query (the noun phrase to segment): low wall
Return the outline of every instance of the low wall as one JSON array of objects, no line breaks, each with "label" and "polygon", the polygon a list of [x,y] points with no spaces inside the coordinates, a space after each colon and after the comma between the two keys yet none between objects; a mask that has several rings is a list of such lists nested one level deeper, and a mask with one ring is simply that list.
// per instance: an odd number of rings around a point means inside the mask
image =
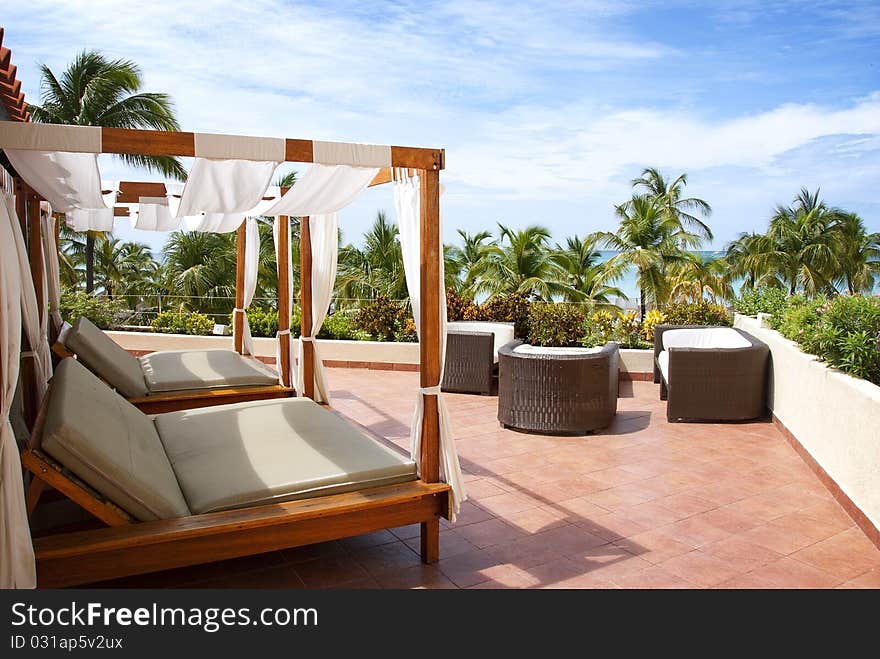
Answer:
[{"label": "low wall", "polygon": [[[322,358],[327,367],[355,367],[391,370],[418,370],[419,358],[419,347],[416,343],[379,342],[336,340],[320,340]],[[198,336],[141,332],[108,331],[107,334],[126,350],[137,353],[143,353],[162,350],[205,349],[232,349],[232,338],[228,336]],[[622,349],[620,363],[621,378],[636,380],[651,380],[653,352],[649,350]],[[275,339],[254,338],[256,356],[274,365],[276,350]]]},{"label": "low wall", "polygon": [[769,390],[769,404],[775,417],[843,493],[874,526],[874,539],[880,526],[880,387],[827,366],[814,356],[802,352],[798,346],[767,326],[765,320],[737,315],[734,326],[752,334],[770,346],[772,362]]}]

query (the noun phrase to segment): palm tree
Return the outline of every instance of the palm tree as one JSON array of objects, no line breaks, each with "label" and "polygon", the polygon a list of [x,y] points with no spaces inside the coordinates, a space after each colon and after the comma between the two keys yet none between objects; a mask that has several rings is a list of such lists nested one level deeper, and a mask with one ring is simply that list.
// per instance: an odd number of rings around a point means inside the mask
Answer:
[{"label": "palm tree", "polygon": [[388,221],[384,212],[379,211],[371,228],[364,236],[364,245],[362,249],[350,244],[346,245],[339,250],[339,265],[336,284],[336,292],[339,297],[348,300],[372,299],[380,294],[395,300],[406,299],[407,291],[398,227]]},{"label": "palm tree", "polygon": [[236,250],[234,234],[229,234],[178,231],[171,233],[163,251],[166,274],[171,294],[183,297],[181,308],[195,310],[219,315],[227,313],[235,292]]},{"label": "palm tree", "polygon": [[699,302],[707,297],[715,303],[734,298],[732,282],[728,275],[730,267],[726,259],[686,252],[683,259],[670,267],[670,277],[671,281],[670,298],[689,302]]},{"label": "palm tree", "polygon": [[596,248],[600,236],[592,235],[583,240],[577,236],[567,237],[565,247],[558,246],[551,256],[565,274],[568,284],[573,291],[565,297],[565,301],[570,302],[588,301],[600,306],[611,305],[610,297],[624,297],[624,293],[619,288],[609,285],[620,274],[601,261],[601,255]]},{"label": "palm tree", "polygon": [[475,268],[476,290],[494,295],[499,294],[519,293],[536,299],[550,301],[555,296],[560,297],[577,296],[576,292],[565,280],[565,273],[553,258],[549,245],[550,234],[548,229],[535,225],[517,231],[499,223],[500,241],[486,246],[488,252]]},{"label": "palm tree", "polygon": [[473,295],[476,281],[480,265],[492,250],[491,232],[485,230],[472,234],[462,229],[457,229],[458,233],[462,241],[461,247],[452,245],[448,250],[449,262],[446,273],[452,266],[460,277],[461,289],[468,294]]},{"label": "palm tree", "polygon": [[729,267],[728,280],[732,282],[742,278],[742,287],[750,291],[763,286],[784,287],[784,283],[777,275],[777,271],[774,264],[778,259],[776,248],[772,240],[764,234],[743,232],[727,246],[724,259]]},{"label": "palm tree", "polygon": [[634,195],[630,200],[615,207],[615,212],[620,221],[617,233],[601,232],[597,235],[606,246],[620,252],[609,260],[609,268],[636,267],[640,296],[640,306],[641,318],[645,316],[648,298],[659,304],[668,299],[671,289],[667,271],[669,265],[685,260],[685,250],[698,248],[702,241],[700,236],[686,231],[677,217],[668,213],[661,199],[651,195]]},{"label": "palm tree", "polygon": [[880,233],[868,233],[863,221],[856,213],[840,212],[833,228],[837,244],[836,249],[839,268],[838,273],[850,295],[862,292],[871,293],[880,274]]},{"label": "palm tree", "polygon": [[813,193],[803,187],[789,207],[778,205],[770,222],[767,237],[773,242],[774,248],[771,264],[792,295],[801,287],[807,296],[822,292],[832,292],[835,272],[839,272],[838,256],[836,252],[839,236],[832,228],[841,217],[841,211],[827,206],[819,197],[819,189]]},{"label": "palm tree", "polygon": [[134,242],[123,242],[113,237],[103,237],[97,241],[95,255],[95,271],[98,287],[111,299],[116,295],[139,295],[146,292],[144,284],[152,282],[154,273],[158,268],[158,263],[154,260],[148,246]]},{"label": "palm tree", "polygon": [[643,193],[655,199],[669,219],[674,219],[682,226],[692,231],[706,240],[713,240],[713,235],[710,229],[695,213],[708,218],[712,212],[711,206],[704,200],[693,197],[683,197],[683,191],[687,183],[687,173],[682,173],[671,182],[667,181],[658,169],[649,167],[644,169],[640,177],[632,180],[632,185],[638,194],[640,188],[644,188]]},{"label": "palm tree", "polygon": [[[41,81],[40,104],[28,106],[34,122],[124,128],[143,128],[176,132],[179,128],[170,97],[166,94],[141,92],[142,78],[140,67],[128,60],[110,60],[98,51],[81,51],[58,78],[46,64],[40,64]],[[187,174],[177,158],[166,156],[149,156],[124,154],[117,156],[129,165],[142,167],[182,181]],[[91,292],[94,287],[94,250],[97,233],[89,232],[84,246],[86,270],[86,291]]]}]

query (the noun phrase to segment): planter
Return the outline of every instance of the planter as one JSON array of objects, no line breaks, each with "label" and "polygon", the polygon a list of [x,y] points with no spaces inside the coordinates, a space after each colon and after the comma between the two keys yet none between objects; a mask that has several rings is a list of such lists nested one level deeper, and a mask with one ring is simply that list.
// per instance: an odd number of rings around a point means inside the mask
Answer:
[{"label": "planter", "polygon": [[816,357],[802,352],[798,345],[767,326],[766,319],[758,319],[737,314],[734,326],[745,330],[766,343],[771,349],[771,368],[768,402],[775,417],[844,494],[874,526],[874,536],[880,524],[880,387],[826,365]]}]

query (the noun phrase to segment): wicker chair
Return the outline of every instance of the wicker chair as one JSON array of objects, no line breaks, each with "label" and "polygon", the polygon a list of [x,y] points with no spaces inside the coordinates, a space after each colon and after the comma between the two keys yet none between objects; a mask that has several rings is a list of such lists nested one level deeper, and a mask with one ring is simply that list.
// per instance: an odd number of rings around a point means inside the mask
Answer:
[{"label": "wicker chair", "polygon": [[448,331],[447,336],[447,350],[441,389],[446,392],[491,394],[496,368],[493,357],[494,335],[489,332],[462,332]]},{"label": "wicker chair", "polygon": [[546,434],[584,434],[606,427],[612,423],[617,407],[619,364],[618,344],[612,342],[595,352],[579,354],[525,354],[514,351],[523,341],[514,341],[499,349],[499,391],[498,418],[502,426]]},{"label": "wicker chair", "polygon": [[654,381],[661,384],[660,398],[667,401],[667,417],[669,421],[741,421],[764,417],[767,412],[767,384],[770,356],[769,347],[751,335],[738,329],[722,328],[736,332],[749,346],[728,348],[706,347],[673,347],[668,348],[667,377],[659,369],[660,357],[664,350],[663,334],[669,330],[682,329],[720,329],[715,327],[659,325],[655,329],[654,354]]},{"label": "wicker chair", "polygon": [[503,345],[513,339],[513,324],[503,323],[458,321],[449,323],[447,334],[447,349],[441,389],[445,392],[491,394],[496,380],[498,361],[497,350]]}]

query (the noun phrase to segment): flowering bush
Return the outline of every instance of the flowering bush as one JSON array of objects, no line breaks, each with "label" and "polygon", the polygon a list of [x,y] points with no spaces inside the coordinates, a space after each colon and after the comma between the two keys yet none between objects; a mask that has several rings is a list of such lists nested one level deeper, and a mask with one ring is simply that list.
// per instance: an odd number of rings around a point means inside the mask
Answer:
[{"label": "flowering bush", "polygon": [[831,365],[855,376],[880,385],[880,297],[842,295],[829,300],[823,297],[807,300],[798,296],[792,298],[783,312],[772,320],[772,324],[786,337],[797,342],[803,350],[816,355]]},{"label": "flowering bush", "polygon": [[358,328],[380,341],[394,341],[397,334],[403,330],[408,316],[405,306],[396,300],[392,300],[382,295],[378,295],[375,299],[361,307],[357,312],[354,318],[354,322]]},{"label": "flowering bush", "polygon": [[740,314],[751,316],[755,316],[759,313],[766,313],[774,315],[782,312],[787,305],[788,297],[784,290],[776,287],[764,287],[753,290],[743,290],[732,306]]}]

